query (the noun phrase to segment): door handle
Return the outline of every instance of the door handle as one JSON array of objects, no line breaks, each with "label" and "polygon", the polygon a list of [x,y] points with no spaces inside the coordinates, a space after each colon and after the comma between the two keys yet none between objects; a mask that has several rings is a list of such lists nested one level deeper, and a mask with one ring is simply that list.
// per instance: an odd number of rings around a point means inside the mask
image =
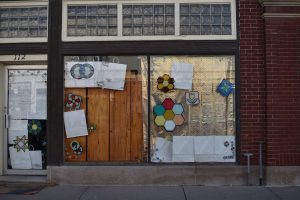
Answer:
[{"label": "door handle", "polygon": [[5,114],[5,128],[8,129],[9,127],[9,115],[7,114]]}]

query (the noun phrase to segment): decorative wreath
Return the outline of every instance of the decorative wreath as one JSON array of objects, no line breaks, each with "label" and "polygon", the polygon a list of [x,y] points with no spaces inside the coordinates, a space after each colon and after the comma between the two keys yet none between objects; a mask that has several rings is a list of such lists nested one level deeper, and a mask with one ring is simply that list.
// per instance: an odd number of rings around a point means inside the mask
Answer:
[{"label": "decorative wreath", "polygon": [[42,123],[38,120],[29,120],[28,123],[28,133],[34,135],[38,135],[42,130]]},{"label": "decorative wreath", "polygon": [[68,98],[66,102],[66,107],[70,109],[70,110],[72,109],[76,110],[80,109],[81,104],[82,100],[82,97],[77,95],[75,95],[71,93],[69,95],[68,93]]},{"label": "decorative wreath", "polygon": [[165,74],[162,76],[158,77],[157,82],[158,83],[157,86],[158,90],[160,90],[166,93],[169,92],[169,91],[174,89],[174,84],[175,82],[173,77],[172,79],[169,75]]}]

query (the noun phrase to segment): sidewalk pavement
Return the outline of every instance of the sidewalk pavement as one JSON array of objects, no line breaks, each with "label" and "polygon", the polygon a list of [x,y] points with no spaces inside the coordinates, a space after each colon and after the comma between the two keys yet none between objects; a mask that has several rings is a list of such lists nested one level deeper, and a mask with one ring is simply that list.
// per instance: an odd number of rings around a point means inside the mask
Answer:
[{"label": "sidewalk pavement", "polygon": [[300,200],[300,187],[278,187],[236,186],[217,187],[201,186],[90,186],[92,187],[83,186],[57,185],[59,186],[48,186],[35,195],[22,195],[0,194],[0,200],[76,200],[217,200],[221,199],[236,200]]}]

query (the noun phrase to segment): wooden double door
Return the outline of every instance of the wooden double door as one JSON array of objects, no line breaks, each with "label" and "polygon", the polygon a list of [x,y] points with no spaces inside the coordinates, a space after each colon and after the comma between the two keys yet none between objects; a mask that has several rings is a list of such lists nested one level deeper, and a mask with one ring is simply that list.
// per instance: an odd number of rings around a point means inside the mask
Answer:
[{"label": "wooden double door", "polygon": [[[142,101],[142,83],[139,75],[132,72],[127,72],[126,77],[125,89],[122,91],[112,90],[97,88],[65,88],[65,96],[71,93],[82,97],[81,109],[85,110],[87,122],[88,125],[96,125],[96,130],[89,132],[88,136],[85,136],[73,138],[65,138],[65,161],[116,161],[125,162],[123,161],[140,162],[143,158],[143,124]],[[70,144],[74,141],[79,142],[82,148],[82,152],[78,154],[73,152]]]}]

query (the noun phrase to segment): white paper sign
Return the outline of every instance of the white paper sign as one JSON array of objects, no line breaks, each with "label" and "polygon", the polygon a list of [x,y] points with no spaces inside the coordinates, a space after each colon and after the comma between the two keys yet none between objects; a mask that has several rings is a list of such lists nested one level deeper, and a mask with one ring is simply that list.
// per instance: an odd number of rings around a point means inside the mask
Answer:
[{"label": "white paper sign", "polygon": [[9,120],[9,130],[28,130],[28,120]]},{"label": "white paper sign", "polygon": [[107,67],[103,65],[102,66],[104,70],[103,71],[103,88],[117,90],[124,90],[126,73],[126,68],[127,66],[123,64],[109,63]]},{"label": "white paper sign", "polygon": [[76,137],[89,135],[88,134],[86,119],[84,110],[76,110],[78,111],[64,112],[64,121],[67,138],[71,138]]},{"label": "white paper sign", "polygon": [[176,89],[179,89],[192,90],[193,71],[193,66],[192,64],[182,63],[174,63],[172,67],[171,77],[174,78],[175,82],[174,85]]},{"label": "white paper sign", "polygon": [[173,136],[173,162],[194,162],[194,137],[192,136]]},{"label": "white paper sign", "polygon": [[172,142],[169,141],[163,138],[159,137],[157,137],[155,146],[154,153],[151,160],[153,162],[172,162]]},{"label": "white paper sign", "polygon": [[21,138],[25,135],[27,139],[28,137],[28,131],[27,129],[21,130],[14,130],[8,129],[8,132],[9,144],[14,144],[14,140],[16,140],[17,135],[20,139]]},{"label": "white paper sign", "polygon": [[30,156],[29,150],[25,150],[25,152],[22,150],[21,149],[18,153],[17,150],[13,147],[9,147],[9,151],[11,163],[12,169],[32,169],[31,161]]},{"label": "white paper sign", "polygon": [[[125,81],[127,65],[123,64],[112,63],[102,62],[67,62],[65,68],[65,87],[76,87],[80,88],[83,87],[87,88],[92,87],[97,87],[116,90],[124,90]],[[93,69],[93,73],[91,73],[91,68]],[[81,67],[84,65],[89,67]],[[78,78],[81,74],[82,78]]]},{"label": "white paper sign", "polygon": [[235,162],[235,137],[233,136],[195,136],[194,140],[195,142],[195,161],[198,162]]}]

